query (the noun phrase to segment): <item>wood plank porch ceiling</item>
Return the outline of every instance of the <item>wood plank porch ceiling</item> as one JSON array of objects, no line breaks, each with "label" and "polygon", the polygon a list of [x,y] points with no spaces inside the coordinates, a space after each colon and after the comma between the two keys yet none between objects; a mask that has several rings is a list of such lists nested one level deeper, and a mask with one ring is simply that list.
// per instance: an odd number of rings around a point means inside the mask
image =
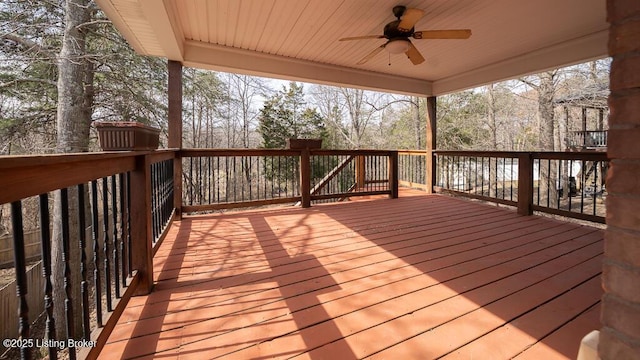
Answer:
[{"label": "wood plank porch ceiling", "polygon": [[194,217],[176,223],[153,261],[158,278],[153,294],[131,300],[102,353],[104,358],[171,358],[192,359],[215,358],[235,359],[282,358],[388,359],[469,358],[567,359],[576,357],[580,337],[599,327],[600,279],[603,232],[594,228],[537,217],[522,217],[508,210],[457,199],[405,190],[397,200],[382,199],[315,206],[309,209],[288,209],[231,213],[224,215]]},{"label": "wood plank porch ceiling", "polygon": [[[421,95],[438,95],[539,71],[607,56],[608,25],[606,21],[605,0],[450,0],[446,1],[416,0],[401,2],[397,0],[268,0],[254,1],[220,0],[96,0],[99,5],[128,41],[140,54],[164,57],[194,67],[287,79]],[[413,40],[427,61],[414,67],[403,54],[390,56],[384,51],[362,66],[355,64],[373,49],[383,44],[385,39],[339,42],[342,37],[381,34],[385,24],[393,20],[392,8],[399,4],[425,10],[425,15],[415,26],[419,30],[470,28],[474,34],[467,40]]]}]

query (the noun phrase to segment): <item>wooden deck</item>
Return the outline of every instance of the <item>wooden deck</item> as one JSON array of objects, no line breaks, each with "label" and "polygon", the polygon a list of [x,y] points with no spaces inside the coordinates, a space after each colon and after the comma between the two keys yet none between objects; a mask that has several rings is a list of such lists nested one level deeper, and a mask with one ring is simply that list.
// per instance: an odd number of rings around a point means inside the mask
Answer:
[{"label": "wooden deck", "polygon": [[259,359],[268,358],[321,359],[420,359],[443,358],[480,359],[575,359],[581,337],[599,326],[601,256],[603,251],[603,232],[594,228],[534,216],[524,217],[505,209],[444,196],[404,190],[399,200],[382,199],[313,206],[309,209],[280,209],[194,217],[175,223],[154,259],[157,283],[153,294],[132,299],[101,354],[103,358]]}]

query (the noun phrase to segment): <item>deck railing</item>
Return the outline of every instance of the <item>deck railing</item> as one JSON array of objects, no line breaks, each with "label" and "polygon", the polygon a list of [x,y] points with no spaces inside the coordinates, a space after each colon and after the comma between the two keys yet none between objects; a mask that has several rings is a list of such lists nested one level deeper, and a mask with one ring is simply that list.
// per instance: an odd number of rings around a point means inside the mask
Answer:
[{"label": "deck railing", "polygon": [[300,150],[248,149],[218,150],[212,149],[190,149],[181,151],[183,167],[183,205],[182,210],[186,213],[243,207],[260,206],[282,203],[293,203],[300,200]]},{"label": "deck railing", "polygon": [[183,166],[183,201],[182,212],[196,212],[287,203],[300,203],[307,207],[313,202],[359,196],[386,194],[397,198],[397,182],[394,178],[395,174],[397,155],[395,151],[361,150],[238,149],[228,150],[202,149],[180,150]]},{"label": "deck railing", "polygon": [[[141,153],[106,153],[13,157],[0,157],[0,204],[11,204],[11,230],[14,240],[14,258],[18,304],[16,324],[18,331],[5,337],[16,341],[2,345],[19,349],[21,359],[30,359],[43,339],[56,340],[56,332],[62,330],[67,336],[59,342],[49,341],[47,351],[50,359],[56,359],[61,350],[71,359],[97,356],[131,295],[148,292],[152,284],[152,244],[162,239],[163,233],[171,221],[173,194],[172,174],[173,150]],[[26,299],[28,293],[24,247],[25,218],[37,217],[41,243],[45,313],[45,334],[31,334],[30,323],[41,314],[30,314]],[[63,273],[62,284],[56,285],[52,272],[52,260],[61,254]],[[88,346],[80,348],[61,346],[68,339],[83,339]],[[54,318],[53,302],[64,305],[64,318]],[[65,296],[58,299],[53,298],[53,286],[63,286]],[[80,308],[73,307],[75,286],[79,286]],[[54,236],[60,239],[61,245],[60,254],[52,250]],[[57,218],[60,222],[55,235],[49,230]],[[77,285],[71,278],[80,278]]]},{"label": "deck railing", "polygon": [[[95,347],[69,350],[69,358],[82,357],[95,358],[131,296],[150,292],[153,282],[152,261],[154,249],[162,240],[175,215],[184,212],[264,205],[287,202],[310,206],[313,201],[370,195],[398,196],[398,184],[426,189],[424,183],[428,173],[425,151],[329,150],[190,150],[135,152],[13,157],[0,157],[0,205],[11,208],[18,305],[16,311],[14,339],[31,339],[30,323],[38,314],[29,313],[26,298],[27,294],[24,247],[25,217],[36,217],[41,236],[44,298],[46,323],[45,336],[54,339],[54,329],[65,329],[67,336],[96,341]],[[608,164],[604,153],[524,153],[435,151],[436,190],[516,206],[521,214],[529,214],[536,210],[596,221],[603,221],[604,178]],[[51,260],[53,256],[51,226],[54,206],[62,218],[60,230],[66,287],[64,299],[52,299],[53,282]],[[81,308],[72,308],[71,276],[74,272],[80,276]],[[67,303],[65,317],[53,319],[52,301]],[[20,348],[22,358],[29,358],[36,344]],[[73,248],[82,250],[76,262],[69,259]],[[54,346],[48,349],[50,358],[55,360],[59,349]],[[81,325],[75,327],[73,319],[81,319]]]},{"label": "deck railing", "polygon": [[567,146],[571,148],[578,149],[603,149],[607,147],[607,130],[601,130],[599,131],[573,131],[568,134],[567,142]]},{"label": "deck railing", "polygon": [[426,165],[427,167],[426,158],[427,152],[424,150],[398,150],[399,176],[399,182],[400,186],[419,189],[426,190],[426,181],[425,181],[427,172]]},{"label": "deck railing", "polygon": [[332,200],[340,200],[354,196],[387,195],[391,197],[397,197],[398,186],[397,175],[397,153],[393,151],[369,150],[310,150],[310,200],[317,202]]},{"label": "deck railing", "polygon": [[606,195],[605,181],[608,164],[606,153],[552,152],[482,152],[460,151],[437,151],[436,156],[436,185],[438,190],[464,196],[518,207],[520,213],[527,214],[537,211],[586,220],[604,223],[605,217],[604,199]]}]

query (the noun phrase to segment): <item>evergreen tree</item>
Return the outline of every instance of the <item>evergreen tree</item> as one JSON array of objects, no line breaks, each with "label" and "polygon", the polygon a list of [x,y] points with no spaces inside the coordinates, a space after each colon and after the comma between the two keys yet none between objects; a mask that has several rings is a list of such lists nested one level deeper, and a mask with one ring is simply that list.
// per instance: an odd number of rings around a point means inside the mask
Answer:
[{"label": "evergreen tree", "polygon": [[258,131],[262,137],[262,146],[266,148],[285,148],[287,138],[322,138],[326,137],[326,132],[323,119],[315,108],[308,107],[304,97],[303,86],[292,81],[287,88],[285,87],[280,91],[271,96],[265,102],[260,114]]}]

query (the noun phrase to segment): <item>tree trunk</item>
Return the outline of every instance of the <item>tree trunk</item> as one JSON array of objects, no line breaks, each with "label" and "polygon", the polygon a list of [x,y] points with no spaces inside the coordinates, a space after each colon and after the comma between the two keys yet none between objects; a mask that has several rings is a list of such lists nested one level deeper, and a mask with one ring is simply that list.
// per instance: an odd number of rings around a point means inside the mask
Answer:
[{"label": "tree trunk", "polygon": [[[555,83],[554,85],[555,71],[538,74],[540,82],[537,89],[538,95],[538,111],[540,119],[540,127],[539,148],[543,151],[555,151],[555,127],[554,106],[553,102],[555,93]],[[540,165],[541,174],[539,184],[541,191],[541,195],[548,199],[550,205],[556,203],[558,194],[557,191],[557,164],[554,160],[549,163]]]},{"label": "tree trunk", "polygon": [[541,151],[554,151],[554,138],[555,134],[554,129],[555,128],[554,107],[553,103],[555,88],[554,82],[555,72],[547,72],[539,74],[540,84],[538,88],[538,108],[540,119],[540,129],[539,146]]},{"label": "tree trunk", "polygon": [[424,145],[423,146],[422,136],[423,132],[421,128],[420,109],[420,98],[416,96],[411,98],[411,111],[412,121],[414,129],[415,135],[415,149],[422,149]]},{"label": "tree trunk", "polygon": [[[88,152],[89,133],[93,99],[92,85],[93,81],[93,69],[86,56],[85,40],[86,36],[80,25],[89,21],[90,15],[89,0],[66,0],[65,5],[65,29],[62,47],[58,60],[58,80],[57,84],[58,94],[57,123],[57,152],[61,153]],[[56,192],[55,196],[52,250],[53,295],[55,308],[54,315],[58,324],[56,336],[60,339],[67,339],[65,307],[64,300],[67,296],[64,284],[64,263],[62,257],[62,211],[60,193]],[[81,209],[77,208],[78,191],[74,188],[69,190],[69,227],[70,233],[69,248],[71,307],[73,314],[73,335],[76,339],[82,336],[82,327],[79,262],[80,256],[78,220]]]},{"label": "tree trunk", "polygon": [[487,101],[488,109],[489,125],[491,132],[492,139],[491,140],[492,150],[496,151],[501,149],[498,149],[497,132],[497,127],[496,104],[494,84],[490,84],[487,88],[488,102]]}]

